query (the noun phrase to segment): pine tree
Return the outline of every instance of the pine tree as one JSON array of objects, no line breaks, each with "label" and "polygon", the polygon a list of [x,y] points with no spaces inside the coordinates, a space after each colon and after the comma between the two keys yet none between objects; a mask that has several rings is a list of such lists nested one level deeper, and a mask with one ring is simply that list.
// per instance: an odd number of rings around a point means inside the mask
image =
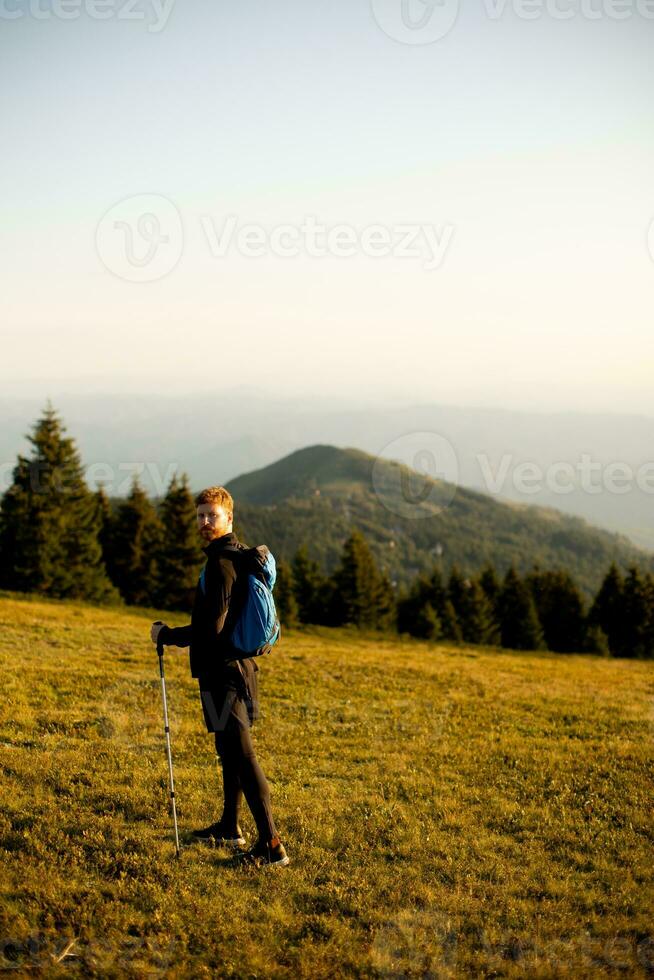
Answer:
[{"label": "pine tree", "polygon": [[158,560],[162,530],[156,510],[135,477],[129,495],[119,506],[115,517],[111,575],[125,601],[130,604],[155,605],[158,594]]},{"label": "pine tree", "polygon": [[645,582],[645,595],[647,610],[646,618],[642,633],[642,656],[650,659],[654,659],[654,575],[648,572]]},{"label": "pine tree", "polygon": [[182,474],[179,480],[175,474],[171,480],[166,493],[159,506],[158,515],[162,527],[157,562],[157,586],[155,596],[157,606],[163,609],[191,611],[194,595],[200,570],[205,560],[197,534],[196,507],[190,489],[187,474]]},{"label": "pine tree", "polygon": [[437,614],[429,598],[429,579],[424,576],[417,576],[413,582],[408,592],[403,592],[398,599],[397,606],[397,628],[399,633],[407,633],[412,636],[434,639],[437,638],[432,635],[433,624],[429,612],[423,617],[423,609],[428,605],[437,618]]},{"label": "pine tree", "polygon": [[568,572],[558,570],[531,573],[527,578],[526,583],[531,589],[547,647],[555,652],[578,652],[582,650],[586,633],[586,615],[582,596],[576,584]]},{"label": "pine tree", "polygon": [[478,580],[480,585],[491,604],[496,621],[499,615],[498,606],[500,593],[502,587],[494,566],[487,564],[482,570]]},{"label": "pine tree", "polygon": [[649,658],[654,656],[654,648],[651,644],[653,629],[652,619],[654,614],[654,591],[650,575],[645,577],[635,565],[628,569],[623,589],[622,602],[623,625],[618,642],[614,651],[614,656],[623,657]]},{"label": "pine tree", "polygon": [[542,630],[532,594],[529,588],[519,577],[512,566],[506,574],[499,598],[501,637],[501,645],[506,648],[515,649],[536,650],[544,647]]},{"label": "pine tree", "polygon": [[97,534],[97,511],[95,498],[85,483],[80,456],[73,440],[65,435],[65,427],[49,402],[41,418],[36,422],[28,438],[33,450],[30,458],[19,455],[13,475],[13,482],[3,497],[0,524],[0,552],[2,556],[2,581],[5,587],[23,591],[41,593],[60,598],[78,598],[100,602],[116,602],[118,597],[108,578]]},{"label": "pine tree", "polygon": [[399,632],[406,632],[419,638],[440,639],[459,643],[462,639],[462,633],[455,610],[443,583],[441,570],[437,566],[430,576],[420,575],[414,581],[408,593],[403,595],[398,602],[397,611],[397,627]]},{"label": "pine tree", "polygon": [[109,570],[111,562],[111,552],[113,529],[113,513],[110,501],[103,487],[99,486],[95,494],[97,535],[101,547],[102,557],[106,568]]},{"label": "pine tree", "polygon": [[442,630],[441,638],[450,642],[457,643],[462,642],[463,638],[462,630],[457,618],[456,612],[450,599],[445,597],[441,608],[438,612]]},{"label": "pine tree", "polygon": [[583,643],[581,648],[582,652],[596,654],[606,656],[610,655],[610,650],[607,636],[599,625],[593,624],[586,619]]},{"label": "pine tree", "polygon": [[293,561],[292,572],[294,591],[298,609],[299,622],[316,624],[325,623],[331,625],[328,616],[329,594],[329,588],[327,580],[322,573],[318,564],[314,559],[309,558],[306,546],[302,545],[297,551]]},{"label": "pine tree", "polygon": [[438,640],[442,634],[442,625],[439,617],[431,602],[428,601],[418,609],[414,622],[414,631],[412,635],[434,641]]},{"label": "pine tree", "polygon": [[494,644],[499,642],[499,629],[495,619],[493,606],[479,583],[473,579],[466,579],[455,564],[452,569],[448,583],[448,592],[460,629],[463,641],[473,644]]},{"label": "pine tree", "polygon": [[624,623],[623,615],[624,595],[624,580],[615,563],[612,563],[595,598],[588,615],[588,627],[599,626],[607,637],[611,654],[624,647],[623,637]]},{"label": "pine tree", "polygon": [[292,569],[287,562],[280,560],[277,564],[277,576],[274,588],[274,598],[278,615],[282,625],[290,629],[298,624],[299,610],[295,594],[295,586]]},{"label": "pine tree", "polygon": [[337,624],[352,624],[360,628],[388,628],[393,623],[395,614],[394,603],[390,581],[379,571],[365,538],[359,531],[354,531],[344,544],[341,562],[332,578],[334,589],[334,615]]}]

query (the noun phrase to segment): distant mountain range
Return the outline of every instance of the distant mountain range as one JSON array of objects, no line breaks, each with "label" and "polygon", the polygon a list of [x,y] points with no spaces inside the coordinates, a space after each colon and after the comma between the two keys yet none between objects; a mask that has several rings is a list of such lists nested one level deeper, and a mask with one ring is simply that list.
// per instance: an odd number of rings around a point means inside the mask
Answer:
[{"label": "distant mountain range", "polygon": [[[432,443],[442,444],[449,459],[443,479],[492,496],[493,500],[551,507],[628,536],[633,543],[654,552],[654,419],[644,416],[562,413],[544,414],[484,408],[399,404],[341,404],[327,400],[274,397],[243,388],[191,395],[151,395],[71,394],[51,386],[38,398],[0,397],[0,482],[6,487],[18,452],[26,450],[25,436],[50,395],[80,448],[92,486],[103,481],[111,494],[125,495],[133,472],[140,469],[143,484],[151,493],[161,493],[172,470],[187,471],[194,488],[231,481],[238,475],[268,465],[292,452],[317,443],[352,447],[385,459],[399,459],[414,468],[428,471]],[[585,458],[590,469],[585,484],[582,470]]]},{"label": "distant mountain range", "polygon": [[654,572],[654,556],[635,547],[627,538],[592,527],[582,520],[551,509],[499,501],[487,495],[425,476],[399,463],[377,458],[356,449],[342,449],[326,445],[316,445],[297,451],[268,466],[226,482],[235,499],[236,529],[249,544],[266,542],[278,557],[291,559],[298,547],[304,543],[311,555],[330,571],[338,562],[344,541],[355,526],[365,535],[381,567],[398,583],[407,583],[419,572],[430,571],[438,562],[445,572],[455,562],[466,572],[475,572],[488,561],[502,574],[512,564],[523,573],[537,563],[543,568],[562,568],[570,571],[588,597],[596,591],[612,560],[624,568],[633,563]]}]

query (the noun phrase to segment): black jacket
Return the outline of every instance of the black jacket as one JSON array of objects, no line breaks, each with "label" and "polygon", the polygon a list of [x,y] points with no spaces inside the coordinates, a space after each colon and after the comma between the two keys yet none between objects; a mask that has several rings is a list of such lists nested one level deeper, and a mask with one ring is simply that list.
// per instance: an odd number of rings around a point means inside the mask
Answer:
[{"label": "black jacket", "polygon": [[201,688],[235,686],[237,690],[244,688],[254,701],[257,696],[256,672],[259,668],[253,658],[235,659],[235,652],[228,640],[237,617],[238,607],[231,605],[232,593],[237,593],[234,557],[227,549],[245,550],[246,546],[239,541],[232,531],[209,543],[203,550],[207,557],[204,573],[204,590],[197,583],[190,625],[176,628],[165,627],[160,636],[164,644],[180,647],[190,647],[190,666],[192,676],[199,679]]}]

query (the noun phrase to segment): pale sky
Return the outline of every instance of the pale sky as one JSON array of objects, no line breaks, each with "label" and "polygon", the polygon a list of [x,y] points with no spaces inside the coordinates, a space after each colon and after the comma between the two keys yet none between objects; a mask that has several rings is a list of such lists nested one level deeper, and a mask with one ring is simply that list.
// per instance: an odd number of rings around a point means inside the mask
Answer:
[{"label": "pale sky", "polygon": [[[42,380],[45,394],[57,378],[88,386],[99,376],[116,389],[250,385],[291,395],[390,397],[526,409],[640,412],[654,416],[654,264],[647,233],[654,216],[654,2],[644,0],[505,0],[464,0],[449,31],[429,44],[426,32],[457,11],[452,0],[435,7],[413,0],[403,9],[415,26],[402,26],[402,0],[176,0],[139,0],[60,0],[56,15],[49,0],[0,0],[3,219],[0,225],[0,392],[18,392],[23,378]],[[310,240],[307,222],[336,231]],[[413,256],[395,254],[411,234]],[[218,255],[225,227],[233,236]],[[241,246],[242,226],[256,226]]]}]

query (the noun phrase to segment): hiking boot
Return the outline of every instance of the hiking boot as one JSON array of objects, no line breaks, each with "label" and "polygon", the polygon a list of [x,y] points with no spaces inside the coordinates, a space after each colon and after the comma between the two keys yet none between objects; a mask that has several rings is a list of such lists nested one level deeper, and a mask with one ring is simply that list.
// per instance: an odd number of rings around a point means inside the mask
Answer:
[{"label": "hiking boot", "polygon": [[245,844],[245,840],[242,834],[240,827],[233,828],[227,828],[219,821],[208,827],[192,831],[192,835],[196,840],[209,843],[220,846],[241,846]]},{"label": "hiking boot", "polygon": [[252,864],[258,867],[273,865],[283,867],[289,864],[290,860],[282,843],[279,837],[276,837],[267,842],[258,841],[249,851],[244,852],[242,856],[244,863]]}]

